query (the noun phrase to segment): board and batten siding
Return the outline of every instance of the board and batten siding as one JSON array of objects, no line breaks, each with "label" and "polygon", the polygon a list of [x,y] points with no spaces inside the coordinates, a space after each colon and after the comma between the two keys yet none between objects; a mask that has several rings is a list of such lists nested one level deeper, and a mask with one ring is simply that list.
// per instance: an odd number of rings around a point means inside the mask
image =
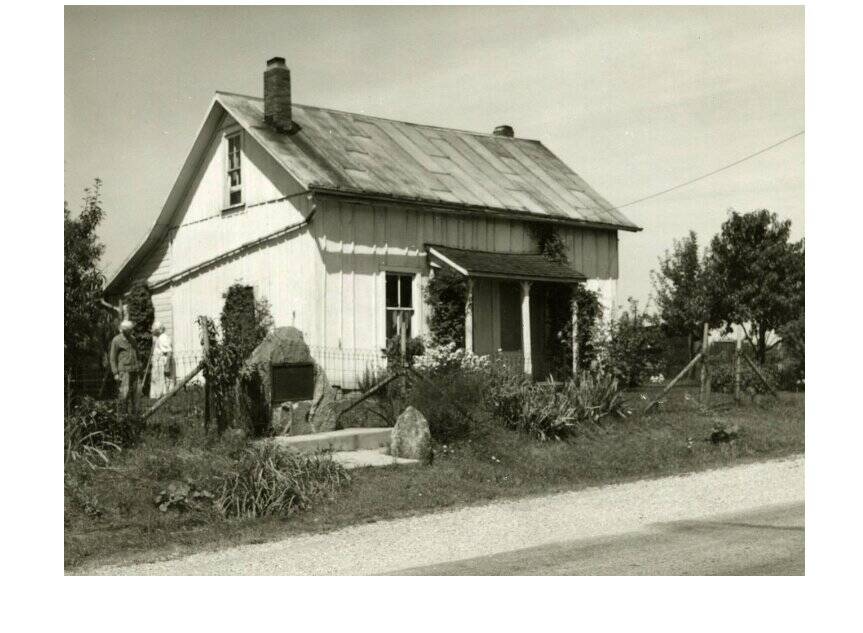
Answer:
[{"label": "board and batten siding", "polygon": [[[303,220],[311,212],[311,206],[302,189],[266,151],[226,115],[210,141],[199,166],[172,216],[165,236],[147,256],[133,278],[145,280],[152,285],[258,238]],[[320,255],[306,228],[279,239],[246,251],[158,289],[152,295],[157,318],[167,326],[179,356],[194,356],[200,353],[200,338],[197,317],[203,314],[217,320],[221,312],[224,292],[234,283],[241,282],[254,287],[256,298],[268,300],[276,325],[294,325],[306,332],[314,331],[322,316],[314,300],[312,281]],[[243,206],[228,210],[226,186],[227,137],[235,133],[241,134],[241,159],[243,186]]]},{"label": "board and batten siding", "polygon": [[[317,199],[318,211],[311,228],[321,253],[323,265],[318,272],[317,285],[325,320],[312,342],[327,353],[333,362],[325,362],[331,383],[353,388],[364,367],[385,345],[385,272],[414,272],[412,332],[416,335],[427,333],[427,307],[422,300],[429,273],[425,244],[431,243],[458,248],[511,253],[536,252],[538,248],[527,223],[517,220],[438,212],[395,204],[373,204],[320,195]],[[610,308],[615,302],[617,270],[617,236],[615,231],[561,226],[560,233],[573,266],[589,278],[588,286],[599,291],[603,304]],[[496,296],[497,284],[480,282],[475,287],[475,325],[481,348],[496,349],[500,345]]]}]

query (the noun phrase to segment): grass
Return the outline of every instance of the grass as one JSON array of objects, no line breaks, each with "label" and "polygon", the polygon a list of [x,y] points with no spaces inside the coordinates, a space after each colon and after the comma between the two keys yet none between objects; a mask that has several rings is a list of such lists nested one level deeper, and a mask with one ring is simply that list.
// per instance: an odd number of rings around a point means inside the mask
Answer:
[{"label": "grass", "polygon": [[[349,525],[411,515],[491,501],[581,488],[589,486],[702,470],[756,460],[788,456],[804,452],[804,394],[782,393],[779,403],[766,396],[736,407],[728,396],[714,394],[714,407],[706,412],[696,402],[697,390],[676,388],[659,409],[645,417],[637,413],[595,435],[566,442],[539,442],[491,424],[466,441],[436,447],[432,466],[371,468],[351,471],[351,481],[344,491],[316,502],[309,510],[288,517],[227,520],[206,512],[159,512],[152,499],[169,480],[187,477],[202,480],[223,465],[219,461],[236,448],[236,437],[205,449],[203,431],[195,425],[178,437],[166,433],[148,435],[143,445],[115,457],[110,468],[87,472],[81,502],[68,503],[65,521],[65,566],[71,573],[91,565],[152,560],[198,551],[266,541],[294,534],[332,530]],[[739,439],[729,444],[712,444],[708,439],[715,424],[737,424],[741,431]],[[628,394],[629,403],[641,409],[651,397],[650,389]]]}]

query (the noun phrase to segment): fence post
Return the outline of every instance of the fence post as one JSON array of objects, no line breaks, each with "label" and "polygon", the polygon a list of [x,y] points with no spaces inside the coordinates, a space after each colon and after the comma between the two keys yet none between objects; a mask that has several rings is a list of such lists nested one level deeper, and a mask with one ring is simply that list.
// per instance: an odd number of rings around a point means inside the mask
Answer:
[{"label": "fence post", "polygon": [[572,309],[571,322],[572,320],[572,374],[573,380],[578,381],[578,364],[579,360],[578,337],[578,307],[574,292],[571,303]]},{"label": "fence post", "polygon": [[406,311],[399,311],[399,323],[400,351],[402,366],[407,366],[407,361],[406,355],[407,349],[406,322]]},{"label": "fence post", "polygon": [[209,353],[209,337],[207,328],[203,322],[199,322],[199,326],[201,330],[201,338],[203,357],[202,356],[201,366],[203,370],[204,382],[204,401],[203,420],[205,432],[209,429],[210,417],[210,380],[209,373],[207,369],[207,361]]},{"label": "fence post", "polygon": [[700,390],[701,402],[703,406],[709,406],[710,396],[710,382],[709,359],[709,327],[706,321],[703,326],[702,349],[701,382]]},{"label": "fence post", "polygon": [[737,328],[735,345],[734,368],[734,396],[735,402],[739,405],[741,401],[741,365],[742,343],[742,328]]}]

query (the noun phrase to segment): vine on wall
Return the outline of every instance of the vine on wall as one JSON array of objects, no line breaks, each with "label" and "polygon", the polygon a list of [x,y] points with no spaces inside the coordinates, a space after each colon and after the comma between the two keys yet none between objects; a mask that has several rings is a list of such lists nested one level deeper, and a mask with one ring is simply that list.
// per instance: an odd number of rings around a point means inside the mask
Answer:
[{"label": "vine on wall", "polygon": [[436,345],[445,345],[453,342],[457,348],[463,348],[465,340],[465,309],[467,293],[467,279],[458,273],[447,268],[443,268],[436,271],[434,276],[429,280],[425,290],[425,300],[430,309],[430,314],[428,322],[432,343]]}]

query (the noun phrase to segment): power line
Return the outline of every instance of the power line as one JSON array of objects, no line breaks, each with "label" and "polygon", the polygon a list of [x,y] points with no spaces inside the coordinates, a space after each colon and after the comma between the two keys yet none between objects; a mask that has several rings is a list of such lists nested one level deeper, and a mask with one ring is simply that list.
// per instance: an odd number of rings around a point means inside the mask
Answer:
[{"label": "power line", "polygon": [[731,163],[707,173],[672,187],[663,190],[617,206],[612,207],[612,210],[616,210],[642,202],[665,194],[707,178],[744,162],[773,149],[787,142],[804,134],[806,130],[802,130],[794,134]]}]

